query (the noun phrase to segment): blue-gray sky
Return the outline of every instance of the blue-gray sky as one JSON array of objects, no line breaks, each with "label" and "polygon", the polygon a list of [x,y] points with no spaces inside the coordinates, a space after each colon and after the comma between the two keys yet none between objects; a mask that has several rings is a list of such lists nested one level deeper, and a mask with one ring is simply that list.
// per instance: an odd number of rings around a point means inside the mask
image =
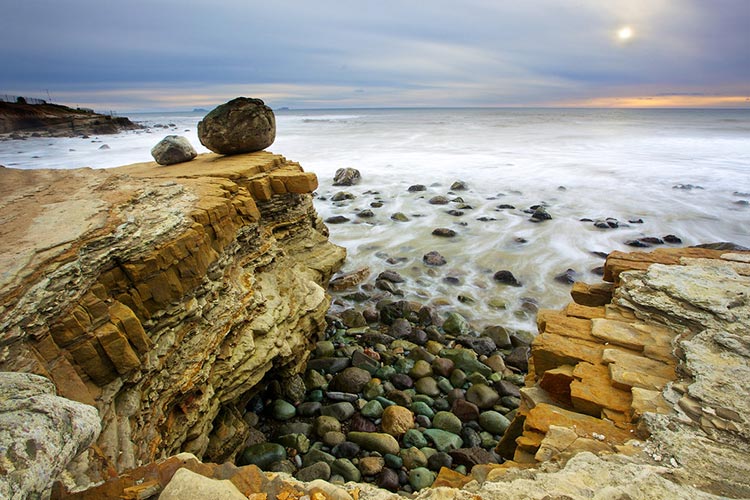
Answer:
[{"label": "blue-gray sky", "polygon": [[[280,0],[276,2],[246,0],[8,0],[0,11],[1,93],[44,97],[49,93],[54,101],[120,111],[207,108],[239,95],[261,97],[274,107],[317,108],[346,107],[497,106],[721,106],[750,108],[750,0],[421,0]],[[630,39],[617,37],[623,27],[633,30]]]}]

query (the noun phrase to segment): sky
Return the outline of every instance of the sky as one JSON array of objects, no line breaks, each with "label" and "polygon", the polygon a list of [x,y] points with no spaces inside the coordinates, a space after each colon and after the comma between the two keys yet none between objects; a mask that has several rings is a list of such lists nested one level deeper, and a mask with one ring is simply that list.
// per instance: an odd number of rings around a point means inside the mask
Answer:
[{"label": "sky", "polygon": [[369,0],[278,0],[274,2],[247,0],[6,0],[0,11],[0,94],[47,98],[70,105],[122,112],[210,108],[237,96],[259,97],[275,108],[426,107],[502,107],[511,106],[594,107],[729,107],[750,109],[750,0]]}]

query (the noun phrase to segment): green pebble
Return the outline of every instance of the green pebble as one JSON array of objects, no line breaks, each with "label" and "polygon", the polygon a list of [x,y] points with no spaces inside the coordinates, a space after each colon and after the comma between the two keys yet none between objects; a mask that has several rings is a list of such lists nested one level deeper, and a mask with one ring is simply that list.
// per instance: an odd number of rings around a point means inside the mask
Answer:
[{"label": "green pebble", "polygon": [[442,392],[447,394],[448,393],[455,388],[453,386],[448,379],[444,377],[440,377],[438,380],[438,387]]},{"label": "green pebble", "polygon": [[498,412],[494,411],[487,411],[480,413],[478,421],[481,427],[486,431],[492,434],[497,435],[503,434],[510,424],[510,421],[504,416]]},{"label": "green pebble", "polygon": [[455,415],[446,411],[438,411],[432,420],[433,427],[439,429],[458,435],[461,432],[462,424],[461,420]]},{"label": "green pebble", "polygon": [[350,481],[357,482],[361,481],[361,474],[357,467],[348,459],[344,458],[338,458],[331,465],[331,470],[332,474],[339,474],[346,482]]},{"label": "green pebble", "polygon": [[389,406],[392,406],[396,404],[395,402],[384,397],[376,397],[375,400],[379,402],[383,408],[385,408]]},{"label": "green pebble", "polygon": [[386,466],[393,469],[400,469],[403,465],[403,460],[399,456],[392,454],[386,454],[383,456]]},{"label": "green pebble", "polygon": [[421,432],[415,429],[409,429],[404,435],[402,439],[403,446],[408,448],[412,447],[421,448],[428,446],[428,441]]},{"label": "green pebble", "polygon": [[406,351],[410,351],[418,347],[417,345],[413,343],[403,339],[399,339],[394,341],[389,345],[391,349],[401,348]]},{"label": "green pebble", "polygon": [[409,483],[414,490],[417,491],[431,486],[435,479],[435,474],[427,469],[428,468],[420,467],[409,471]]},{"label": "green pebble", "polygon": [[389,365],[385,365],[378,368],[375,372],[375,377],[376,377],[382,380],[388,380],[396,374],[396,370],[393,366]]},{"label": "green pebble", "polygon": [[498,440],[494,439],[493,435],[486,431],[483,431],[479,433],[481,441],[481,447],[487,449],[494,448],[498,444]]},{"label": "green pebble", "polygon": [[475,384],[487,384],[487,379],[481,374],[476,372],[469,375],[468,380],[470,383]]},{"label": "green pebble", "polygon": [[381,417],[384,410],[382,404],[376,400],[372,400],[367,402],[361,410],[361,414],[366,417],[376,419]]},{"label": "green pebble", "polygon": [[288,420],[296,415],[296,408],[291,404],[286,401],[281,399],[274,400],[272,407],[272,413],[275,419],[284,421]]},{"label": "green pebble", "polygon": [[436,449],[431,447],[426,446],[420,449],[425,456],[426,456],[428,460],[433,455],[437,454],[438,452]]},{"label": "green pebble", "polygon": [[317,341],[314,354],[316,358],[320,358],[329,357],[333,355],[335,349],[333,342],[329,341]]},{"label": "green pebble", "polygon": [[459,369],[454,369],[450,376],[450,381],[454,388],[461,388],[466,383],[467,379],[467,375],[463,370]]},{"label": "green pebble", "polygon": [[467,475],[467,470],[466,466],[462,465],[459,465],[454,468],[455,471],[461,473],[459,474]]},{"label": "green pebble", "polygon": [[495,372],[491,374],[489,378],[489,381],[494,382],[499,382],[503,380],[503,377],[501,373]]},{"label": "green pebble", "polygon": [[251,465],[255,465],[265,471],[271,464],[286,459],[286,450],[282,445],[274,443],[262,443],[246,447],[236,462],[240,466]]},{"label": "green pebble", "polygon": [[313,402],[320,402],[323,400],[324,396],[323,391],[319,389],[314,389],[316,390],[313,390],[308,393],[307,400]]},{"label": "green pebble", "polygon": [[440,391],[434,378],[430,377],[424,377],[419,379],[415,382],[414,387],[418,393],[425,394],[432,397],[440,396]]},{"label": "green pebble", "polygon": [[468,322],[464,317],[457,313],[453,312],[454,313],[449,313],[443,325],[443,329],[447,334],[458,335],[463,335],[467,334],[470,330],[470,326]]},{"label": "green pebble", "polygon": [[393,366],[396,372],[403,374],[408,374],[413,367],[415,362],[411,359],[401,357],[395,362]]},{"label": "green pebble", "polygon": [[431,397],[427,395],[423,394],[415,394],[411,397],[413,397],[413,401],[420,401],[425,403],[431,407],[434,403],[434,399]]},{"label": "green pebble", "polygon": [[423,433],[434,443],[435,447],[438,451],[448,452],[455,449],[461,448],[463,445],[463,441],[460,436],[441,429],[433,428],[427,430]]},{"label": "green pebble", "polygon": [[425,403],[421,401],[415,401],[410,406],[410,410],[418,415],[423,415],[431,419],[434,417],[434,411]]},{"label": "green pebble", "polygon": [[451,406],[449,402],[445,399],[443,398],[439,398],[434,401],[433,405],[433,409],[439,411],[447,411],[449,410]]}]

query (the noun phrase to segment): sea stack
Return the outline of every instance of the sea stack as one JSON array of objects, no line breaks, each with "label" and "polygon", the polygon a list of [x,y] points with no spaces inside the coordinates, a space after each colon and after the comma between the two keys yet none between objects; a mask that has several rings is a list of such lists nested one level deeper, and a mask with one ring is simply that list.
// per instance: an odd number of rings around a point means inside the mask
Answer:
[{"label": "sea stack", "polygon": [[270,107],[266,106],[261,99],[239,97],[217,107],[206,115],[203,120],[198,123],[198,134],[200,142],[213,152],[226,155],[255,152],[267,148],[274,142],[276,129],[274,114]]}]

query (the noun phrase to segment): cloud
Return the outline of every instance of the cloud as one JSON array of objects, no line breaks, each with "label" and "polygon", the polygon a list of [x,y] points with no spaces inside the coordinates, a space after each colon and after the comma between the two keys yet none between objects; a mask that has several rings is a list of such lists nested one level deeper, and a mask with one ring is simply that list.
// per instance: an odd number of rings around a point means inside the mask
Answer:
[{"label": "cloud", "polygon": [[[721,7],[699,0],[538,0],[534,2],[497,2],[493,0],[468,0],[459,4],[443,0],[422,3],[406,1],[355,2],[294,0],[272,3],[250,0],[132,0],[125,2],[70,0],[62,2],[27,0],[4,6],[0,24],[6,42],[0,49],[4,65],[4,93],[16,89],[30,94],[49,88],[51,93],[82,103],[95,103],[121,109],[172,108],[190,102],[232,97],[231,92],[258,95],[263,92],[279,105],[306,107],[354,106],[541,105],[617,96],[653,95],[662,91],[746,96],[750,82],[750,42],[746,26],[750,25],[750,3],[745,0],[719,0]],[[617,40],[616,31],[627,24],[635,34],[626,44]]]}]

